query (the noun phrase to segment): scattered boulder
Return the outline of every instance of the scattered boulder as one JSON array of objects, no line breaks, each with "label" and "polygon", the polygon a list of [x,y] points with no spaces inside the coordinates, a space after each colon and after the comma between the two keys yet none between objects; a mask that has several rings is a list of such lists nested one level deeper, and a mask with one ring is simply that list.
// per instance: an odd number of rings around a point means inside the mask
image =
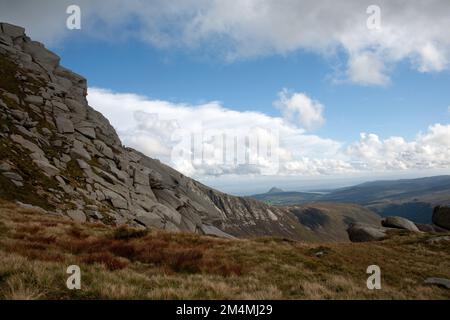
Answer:
[{"label": "scattered boulder", "polygon": [[366,224],[359,223],[351,224],[347,231],[349,238],[352,242],[361,242],[378,241],[382,240],[386,238],[386,233],[387,229],[385,228],[375,226]]},{"label": "scattered boulder", "polygon": [[450,280],[448,279],[443,278],[429,277],[431,278],[427,278],[424,282],[426,284],[432,285],[436,285],[443,288],[450,289]]},{"label": "scattered boulder", "polygon": [[391,228],[395,228],[407,230],[415,232],[420,232],[420,231],[416,225],[411,221],[407,219],[401,217],[395,216],[390,216],[382,220],[382,225],[385,227]]},{"label": "scattered boulder", "polygon": [[430,233],[444,233],[449,231],[445,229],[440,227],[433,224],[420,224],[416,223],[417,228],[421,231],[423,232]]},{"label": "scattered boulder", "polygon": [[202,225],[201,228],[204,234],[206,235],[218,237],[223,238],[234,239],[235,237],[227,233],[222,231],[216,227],[211,225]]},{"label": "scattered boulder", "polygon": [[436,208],[435,206],[433,213],[432,220],[434,224],[447,230],[450,230],[450,207],[448,206],[437,206]]}]

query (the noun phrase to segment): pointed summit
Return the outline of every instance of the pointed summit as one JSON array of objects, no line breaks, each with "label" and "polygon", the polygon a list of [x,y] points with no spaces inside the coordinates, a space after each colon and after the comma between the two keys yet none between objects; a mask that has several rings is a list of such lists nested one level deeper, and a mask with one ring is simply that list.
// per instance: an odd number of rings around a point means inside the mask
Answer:
[{"label": "pointed summit", "polygon": [[269,193],[281,193],[285,191],[281,189],[276,187],[272,187],[268,192]]}]

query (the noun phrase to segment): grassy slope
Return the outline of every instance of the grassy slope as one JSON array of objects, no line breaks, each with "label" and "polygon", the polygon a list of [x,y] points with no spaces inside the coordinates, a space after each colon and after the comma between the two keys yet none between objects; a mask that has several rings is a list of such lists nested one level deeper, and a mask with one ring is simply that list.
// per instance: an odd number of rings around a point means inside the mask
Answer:
[{"label": "grassy slope", "polygon": [[[28,209],[19,208],[13,204],[2,201],[0,205],[0,298],[99,299],[135,298],[152,299],[184,298],[189,299],[232,298],[255,299],[278,299],[383,298],[450,299],[450,291],[442,288],[423,285],[423,279],[432,276],[450,278],[450,251],[448,243],[429,245],[424,240],[432,235],[407,235],[400,233],[383,242],[354,244],[346,243],[309,244],[269,238],[241,240],[226,240],[187,234],[168,233],[157,231],[145,232],[127,229],[115,229],[99,224],[78,225],[74,222]],[[382,290],[371,291],[366,288],[366,267],[377,263],[382,269]],[[78,264],[82,271],[82,290],[69,291],[65,286],[67,275],[65,271],[70,264]],[[315,255],[318,251],[325,252],[320,258]]]},{"label": "grassy slope", "polygon": [[287,207],[299,218],[302,224],[308,225],[308,223],[304,221],[305,219],[310,222],[315,222],[309,220],[314,220],[311,210],[316,212],[316,215],[318,215],[324,219],[318,219],[318,220],[316,225],[311,226],[317,237],[323,241],[349,241],[349,240],[346,230],[351,222],[358,222],[370,224],[379,225],[381,218],[375,213],[366,208],[355,204],[333,203],[308,203],[310,204],[299,205]]}]

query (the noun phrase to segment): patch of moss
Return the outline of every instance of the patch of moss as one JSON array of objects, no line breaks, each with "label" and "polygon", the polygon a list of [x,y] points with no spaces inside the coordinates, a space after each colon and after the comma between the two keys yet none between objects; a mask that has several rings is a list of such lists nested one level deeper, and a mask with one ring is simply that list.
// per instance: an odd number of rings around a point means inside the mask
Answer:
[{"label": "patch of moss", "polygon": [[21,81],[16,78],[16,74],[20,71],[17,65],[7,58],[3,56],[0,56],[0,87],[5,90],[11,93],[21,96],[23,95],[21,88]]},{"label": "patch of moss", "polygon": [[76,160],[72,158],[66,165],[66,169],[64,173],[65,176],[69,181],[72,186],[77,187],[81,185],[83,183],[84,179],[84,173],[82,169],[79,166]]},{"label": "patch of moss", "polygon": [[38,167],[34,165],[28,153],[15,151],[16,146],[14,146],[12,142],[6,139],[0,139],[0,160],[8,160],[16,166],[16,172],[21,175],[24,180],[24,187],[17,187],[8,179],[2,175],[0,175],[0,196],[5,199],[12,201],[16,201],[16,200],[38,206],[48,210],[54,209],[54,206],[49,203],[48,199],[44,198],[38,194],[38,187],[45,190],[52,189],[59,189],[58,183],[44,174]]}]

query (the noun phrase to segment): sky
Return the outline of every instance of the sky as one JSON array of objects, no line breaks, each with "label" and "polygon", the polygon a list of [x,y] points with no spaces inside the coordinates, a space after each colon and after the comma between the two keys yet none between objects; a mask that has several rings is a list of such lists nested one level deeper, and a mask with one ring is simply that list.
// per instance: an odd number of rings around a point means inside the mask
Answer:
[{"label": "sky", "polygon": [[[368,180],[450,174],[450,37],[450,2],[445,0],[417,1],[396,0],[386,1],[369,1],[221,0],[154,0],[8,1],[0,0],[0,20],[24,26],[28,35],[61,56],[62,64],[88,78],[88,103],[109,118],[124,143],[166,163],[188,175],[218,189],[235,194],[262,192],[275,185],[288,190],[306,190],[332,188]],[[81,29],[68,30],[66,20],[74,17],[67,9],[70,4],[80,7]]]}]

